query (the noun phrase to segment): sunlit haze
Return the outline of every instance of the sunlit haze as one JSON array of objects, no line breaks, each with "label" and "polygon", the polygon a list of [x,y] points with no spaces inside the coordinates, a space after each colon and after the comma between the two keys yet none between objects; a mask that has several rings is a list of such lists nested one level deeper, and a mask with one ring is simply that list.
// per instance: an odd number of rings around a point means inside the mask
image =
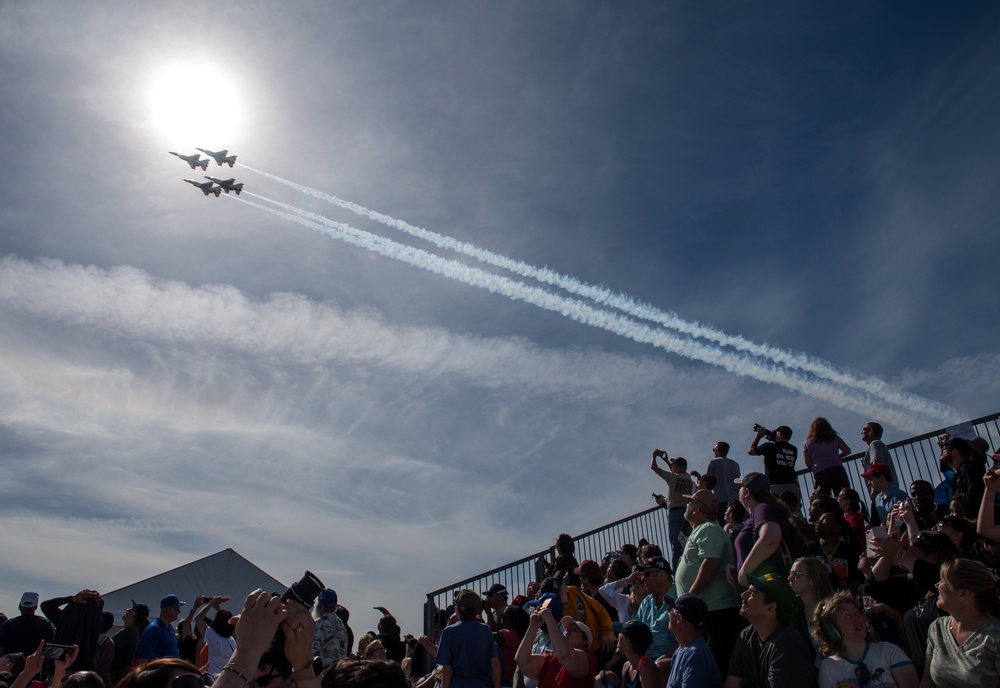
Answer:
[{"label": "sunlit haze", "polygon": [[228,69],[213,63],[184,62],[163,67],[153,73],[148,86],[149,117],[153,129],[172,145],[180,147],[202,145],[214,149],[239,138],[242,129],[244,112],[240,94],[228,73]]}]

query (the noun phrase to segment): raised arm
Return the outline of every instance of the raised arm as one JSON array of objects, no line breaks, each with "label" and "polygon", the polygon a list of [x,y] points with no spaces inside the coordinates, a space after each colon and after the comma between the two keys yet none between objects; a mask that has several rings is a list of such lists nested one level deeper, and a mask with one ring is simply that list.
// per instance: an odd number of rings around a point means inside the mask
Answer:
[{"label": "raised arm", "polygon": [[980,508],[977,521],[977,533],[993,541],[1000,541],[1000,529],[995,520],[995,505],[997,492],[1000,488],[1000,473],[995,469],[990,469],[985,473],[984,478],[985,491]]},{"label": "raised arm", "polygon": [[539,612],[535,611],[531,614],[528,628],[525,633],[515,654],[515,662],[523,675],[534,680],[538,680],[544,661],[544,655],[531,654],[533,643],[539,629],[544,623]]},{"label": "raised arm", "polygon": [[[671,474],[670,472],[661,468],[657,464],[656,459],[661,454],[660,450],[657,449],[653,451],[651,461],[651,469],[662,478],[669,481]],[[665,460],[666,460],[666,454],[662,453]]]}]

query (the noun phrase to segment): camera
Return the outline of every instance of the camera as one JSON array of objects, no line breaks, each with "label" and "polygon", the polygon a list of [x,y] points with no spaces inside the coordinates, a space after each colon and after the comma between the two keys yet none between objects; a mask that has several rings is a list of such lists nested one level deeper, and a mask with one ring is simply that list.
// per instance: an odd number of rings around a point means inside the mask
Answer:
[{"label": "camera", "polygon": [[760,432],[764,437],[770,441],[776,441],[775,435],[773,431],[768,429],[761,425],[755,423],[753,426],[753,430],[756,432]]},{"label": "camera", "polygon": [[315,602],[318,595],[325,587],[315,574],[307,570],[301,579],[292,585],[282,594],[280,598],[282,602],[287,602],[291,600],[298,602],[307,608],[311,608]]}]

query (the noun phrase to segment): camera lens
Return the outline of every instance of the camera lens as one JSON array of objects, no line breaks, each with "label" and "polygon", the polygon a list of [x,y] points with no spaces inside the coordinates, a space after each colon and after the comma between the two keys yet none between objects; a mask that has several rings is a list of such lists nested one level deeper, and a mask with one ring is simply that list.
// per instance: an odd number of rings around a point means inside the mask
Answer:
[{"label": "camera lens", "polygon": [[325,587],[315,574],[307,570],[301,579],[289,587],[281,597],[282,602],[286,602],[291,599],[296,601],[307,607],[311,607],[314,603],[318,595]]}]

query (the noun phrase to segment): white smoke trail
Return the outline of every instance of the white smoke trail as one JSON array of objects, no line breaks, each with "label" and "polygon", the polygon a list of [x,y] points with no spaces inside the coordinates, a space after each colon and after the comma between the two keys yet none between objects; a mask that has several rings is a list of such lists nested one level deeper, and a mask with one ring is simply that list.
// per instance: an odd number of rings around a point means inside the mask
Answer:
[{"label": "white smoke trail", "polygon": [[781,386],[866,415],[877,415],[902,428],[917,432],[931,424],[940,423],[940,417],[915,418],[911,409],[887,407],[884,401],[858,391],[813,378],[688,338],[682,338],[662,329],[650,327],[619,314],[599,309],[582,302],[451,260],[271,199],[244,190],[243,195],[255,197],[284,209],[288,212],[259,204],[241,197],[232,198],[253,207],[360,247],[452,279],[555,312],[587,325],[606,330],[640,343],[650,344],[685,357],[720,367],[730,372]]},{"label": "white smoke trail", "polygon": [[810,373],[824,379],[871,394],[888,402],[943,421],[957,422],[961,415],[953,408],[895,388],[879,378],[838,370],[827,362],[802,352],[795,352],[765,344],[759,344],[700,323],[684,320],[674,313],[635,300],[624,294],[616,294],[606,288],[589,284],[546,268],[540,268],[413,225],[354,203],[243,164],[237,163],[242,167],[307,194],[445,249],[466,255],[486,264],[563,289],[568,292],[617,309],[636,317],[656,323],[690,336],[704,339],[756,356],[766,358],[785,367]]}]

